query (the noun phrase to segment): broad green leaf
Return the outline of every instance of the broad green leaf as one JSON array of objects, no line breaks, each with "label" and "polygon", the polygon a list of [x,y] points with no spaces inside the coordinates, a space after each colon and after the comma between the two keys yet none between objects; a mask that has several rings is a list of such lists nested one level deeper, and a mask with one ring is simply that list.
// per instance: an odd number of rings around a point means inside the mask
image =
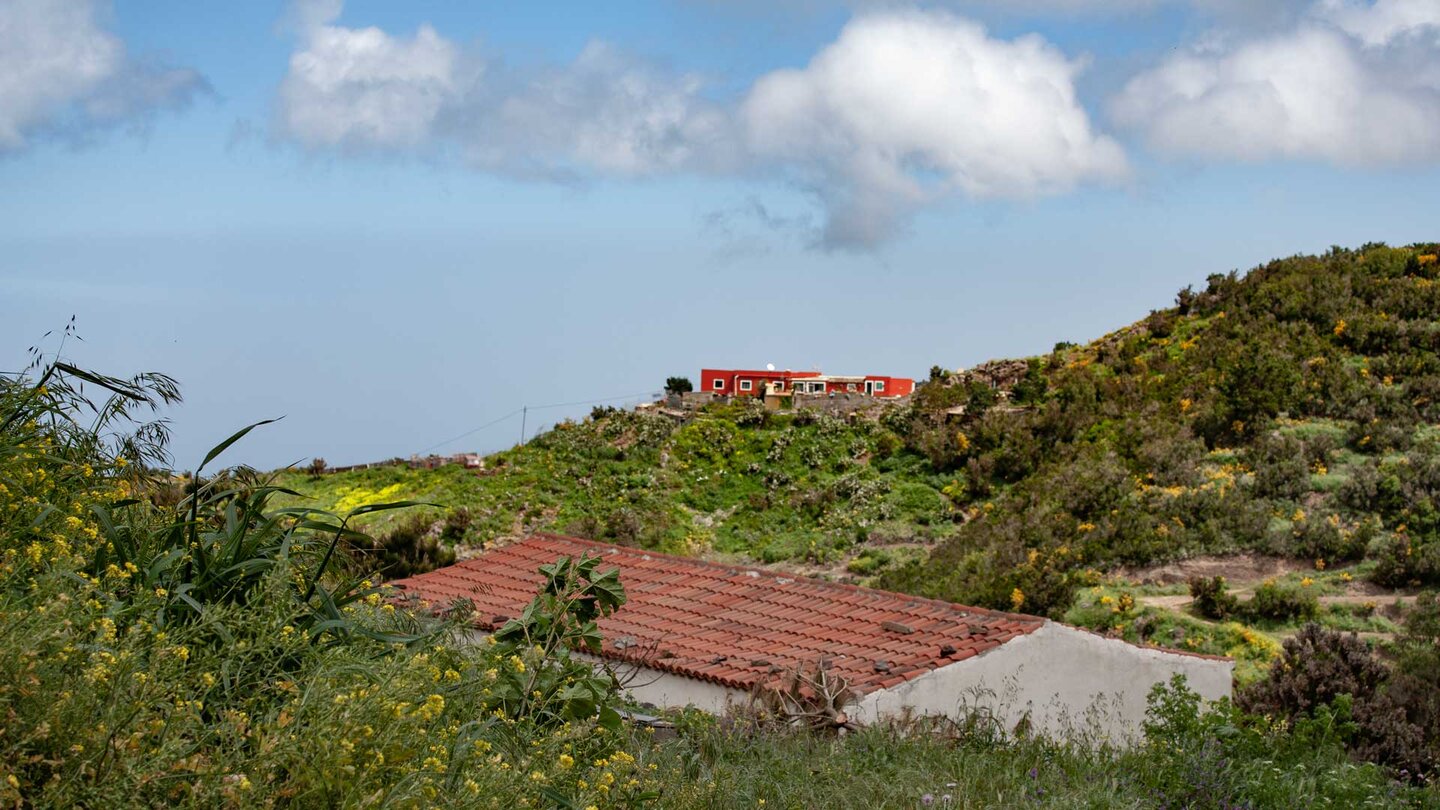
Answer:
[{"label": "broad green leaf", "polygon": [[278,417],[273,419],[263,420],[250,425],[240,430],[218,445],[211,449],[202,462],[196,470],[195,477],[198,481],[200,471],[211,461],[252,430],[257,427],[277,422],[284,417]]}]

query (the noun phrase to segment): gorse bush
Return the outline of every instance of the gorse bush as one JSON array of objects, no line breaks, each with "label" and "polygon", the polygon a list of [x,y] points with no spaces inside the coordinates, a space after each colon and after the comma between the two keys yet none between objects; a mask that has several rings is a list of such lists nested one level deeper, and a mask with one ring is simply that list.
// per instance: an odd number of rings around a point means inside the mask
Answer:
[{"label": "gorse bush", "polygon": [[1314,619],[1319,611],[1318,598],[1304,585],[1293,585],[1283,584],[1273,580],[1267,580],[1255,589],[1254,596],[1244,604],[1244,612],[1254,618],[1280,622],[1297,620],[1308,621]]}]

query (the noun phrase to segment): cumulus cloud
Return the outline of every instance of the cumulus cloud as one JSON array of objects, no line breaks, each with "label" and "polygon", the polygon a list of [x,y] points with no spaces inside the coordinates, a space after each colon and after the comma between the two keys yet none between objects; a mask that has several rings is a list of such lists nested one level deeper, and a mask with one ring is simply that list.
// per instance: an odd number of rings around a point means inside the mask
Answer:
[{"label": "cumulus cloud", "polygon": [[462,146],[465,158],[471,165],[503,173],[565,179],[592,173],[632,177],[717,167],[728,158],[727,120],[719,106],[702,97],[703,83],[699,77],[665,70],[628,55],[603,42],[592,42],[568,65],[518,73],[497,70],[492,86],[472,93],[445,122],[445,132]]},{"label": "cumulus cloud", "polygon": [[1406,37],[1427,37],[1433,40],[1440,36],[1440,3],[1433,0],[1378,0],[1372,5],[1351,0],[1325,0],[1316,8],[1316,15],[1331,22],[1369,46],[1385,46]]},{"label": "cumulus cloud", "polygon": [[974,198],[1022,198],[1067,191],[1086,180],[1116,181],[1128,171],[1122,150],[1114,141],[1095,132],[1076,96],[1073,80],[1080,67],[1036,35],[1009,41],[991,38],[981,26],[945,14],[912,12],[862,16],[851,23],[803,69],[777,71],[759,79],[739,110],[749,150],[758,158],[793,174],[822,199],[828,215],[823,238],[829,247],[868,246],[893,236],[913,209],[959,192]]},{"label": "cumulus cloud", "polygon": [[447,151],[476,169],[504,175],[566,181],[597,177],[642,177],[686,172],[786,179],[812,191],[826,214],[818,239],[826,247],[869,247],[895,235],[917,208],[956,195],[978,198],[1025,198],[1066,191],[1083,182],[1124,178],[1127,163],[1117,143],[1095,132],[1075,93],[1074,78],[1081,66],[1035,35],[1010,41],[992,38],[978,25],[942,13],[896,12],[861,15],[803,69],[771,72],[729,102],[713,98],[702,78],[645,62],[604,43],[589,44],[570,64],[518,71],[459,47],[425,26],[409,37],[336,24],[337,2],[303,6],[293,15],[301,39],[280,90],[275,132],[307,148],[389,152]]},{"label": "cumulus cloud", "polygon": [[409,37],[398,37],[376,28],[347,28],[333,23],[341,8],[337,2],[307,3],[294,13],[303,40],[279,89],[277,133],[308,148],[337,148],[347,151],[388,151],[451,147],[473,167],[508,175],[570,181],[591,174],[642,175],[684,169],[715,144],[722,117],[699,98],[701,83],[697,77],[671,74],[598,42],[588,45],[570,65],[516,72],[456,45],[425,25]]},{"label": "cumulus cloud", "polygon": [[1197,47],[1133,78],[1112,102],[1115,120],[1142,133],[1151,145],[1165,152],[1237,160],[1308,159],[1357,166],[1416,163],[1440,160],[1440,40],[1435,36],[1440,20],[1434,1],[1384,0],[1374,4],[1325,2],[1313,7],[1305,20],[1289,31],[1219,47]]},{"label": "cumulus cloud", "polygon": [[194,70],[170,68],[130,57],[122,40],[101,26],[101,8],[88,0],[10,0],[0,5],[0,153],[19,151],[47,136],[76,140],[99,127],[141,122],[158,109],[183,107],[207,87],[202,77]]},{"label": "cumulus cloud", "polygon": [[377,28],[352,29],[331,24],[340,11],[340,3],[311,3],[300,6],[295,14],[305,46],[291,56],[288,71],[279,90],[278,126],[283,134],[306,146],[354,149],[413,147],[426,143],[443,108],[464,92],[458,48],[424,25],[412,37],[395,37]]}]

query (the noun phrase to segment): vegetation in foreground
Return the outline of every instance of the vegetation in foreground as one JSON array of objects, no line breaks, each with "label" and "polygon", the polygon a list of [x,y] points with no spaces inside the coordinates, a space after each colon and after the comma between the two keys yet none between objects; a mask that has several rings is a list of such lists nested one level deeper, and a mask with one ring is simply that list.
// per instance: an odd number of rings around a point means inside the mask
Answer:
[{"label": "vegetation in foreground", "polygon": [[[351,515],[272,506],[274,489],[235,470],[200,479],[174,504],[143,470],[163,452],[163,427],[152,423],[114,439],[134,410],[174,396],[164,378],[110,379],[76,370],[45,374],[43,384],[7,379],[0,394],[0,800],[16,806],[400,806],[620,808],[625,807],[1128,807],[1357,807],[1440,806],[1421,775],[1358,762],[1349,754],[1373,726],[1351,718],[1363,701],[1340,695],[1289,714],[1282,695],[1267,720],[1223,704],[1207,712],[1180,683],[1154,693],[1148,741],[1134,750],[1008,737],[985,725],[890,725],[837,738],[797,732],[775,717],[744,715],[722,721],[690,713],[675,714],[678,737],[662,741],[619,723],[616,680],[571,657],[596,643],[594,619],[624,603],[623,584],[590,560],[561,560],[543,569],[547,583],[526,613],[480,644],[462,643],[457,625],[411,615],[387,600],[342,553]],[[116,392],[93,425],[79,421],[90,408],[75,384]]]},{"label": "vegetation in foreground", "polygon": [[[457,625],[407,614],[371,584],[377,569],[421,568],[506,533],[549,527],[671,550],[839,565],[887,585],[967,601],[1079,618],[1131,639],[1175,638],[1275,650],[1248,622],[1287,636],[1310,618],[1361,623],[1381,620],[1319,602],[1348,575],[1383,585],[1433,586],[1437,504],[1434,249],[1373,247],[1277,262],[1244,278],[1214,277],[1205,293],[1182,292],[1177,307],[1095,343],[1037,358],[1002,406],[989,388],[941,370],[909,407],[857,422],[727,405],[680,426],[661,417],[604,412],[492,459],[486,475],[439,470],[421,492],[397,469],[320,480],[304,498],[293,474],[273,481],[236,469],[190,479],[165,478],[164,424],[137,422],[146,408],[179,399],[173,382],[157,374],[119,381],[54,362],[0,388],[0,802],[32,806],[185,804],[199,806],[323,805],[632,807],[871,806],[1014,806],[1437,806],[1429,781],[1437,761],[1440,625],[1430,598],[1383,630],[1397,635],[1387,662],[1358,640],[1307,626],[1285,642],[1279,663],[1229,705],[1206,712],[1180,687],[1156,693],[1148,742],[1133,750],[1004,738],[991,728],[872,728],[842,739],[814,738],[753,718],[718,725],[682,716],[679,739],[659,742],[617,723],[617,683],[570,658],[594,640],[593,613],[619,605],[624,589],[581,560],[559,561],[528,619],[483,645],[460,644]],[[1303,559],[1312,572],[1294,572],[1237,597],[1226,583],[1196,579],[1185,614],[1151,615],[1148,594],[1104,571],[1239,548]],[[381,551],[354,527],[379,530]],[[91,404],[80,388],[114,395]]]}]

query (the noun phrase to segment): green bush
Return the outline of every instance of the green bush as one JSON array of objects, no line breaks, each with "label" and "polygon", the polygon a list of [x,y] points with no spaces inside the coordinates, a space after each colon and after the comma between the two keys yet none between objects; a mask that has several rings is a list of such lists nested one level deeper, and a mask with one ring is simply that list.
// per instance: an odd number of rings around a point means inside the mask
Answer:
[{"label": "green bush", "polygon": [[1374,582],[1386,587],[1401,588],[1440,584],[1440,542],[1426,542],[1418,540],[1407,533],[1397,533],[1383,538],[1375,544],[1371,556],[1377,562],[1371,576]]},{"label": "green bush", "polygon": [[851,573],[862,576],[871,576],[892,563],[892,555],[886,550],[866,549],[847,563],[846,570]]},{"label": "green bush", "polygon": [[907,483],[894,488],[885,499],[884,509],[888,519],[912,522],[923,526],[941,522],[948,518],[950,511],[949,503],[945,497],[930,486],[916,483]]},{"label": "green bush", "polygon": [[1239,602],[1227,589],[1223,575],[1213,577],[1193,577],[1188,580],[1189,592],[1192,597],[1195,610],[1203,617],[1216,620],[1226,620],[1239,613]]},{"label": "green bush", "polygon": [[446,535],[463,534],[464,529],[459,527],[469,522],[452,513],[437,531],[436,522],[429,515],[414,514],[374,541],[351,539],[350,551],[361,559],[363,567],[376,573],[385,580],[404,578],[453,564],[457,558],[454,549],[445,544]]},{"label": "green bush", "polygon": [[1300,620],[1308,621],[1314,619],[1319,613],[1318,598],[1303,586],[1287,585],[1279,583],[1274,580],[1268,580],[1256,588],[1254,596],[1244,605],[1246,614],[1254,618],[1280,622]]}]

